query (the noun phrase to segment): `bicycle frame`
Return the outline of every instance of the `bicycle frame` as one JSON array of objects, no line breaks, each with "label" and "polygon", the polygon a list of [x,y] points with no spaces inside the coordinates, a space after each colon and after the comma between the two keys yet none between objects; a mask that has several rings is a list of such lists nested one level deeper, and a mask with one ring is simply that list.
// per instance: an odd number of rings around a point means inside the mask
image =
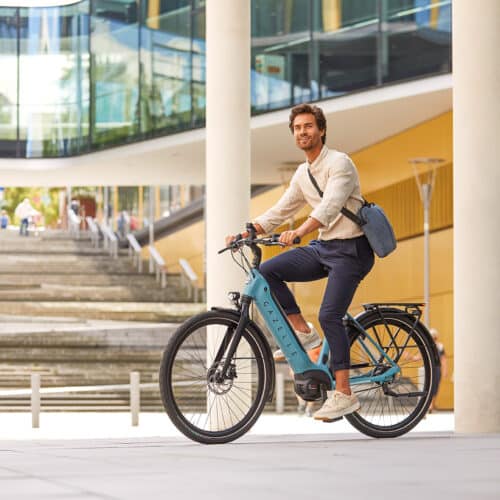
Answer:
[{"label": "bicycle frame", "polygon": [[[319,370],[326,374],[331,384],[331,389],[335,389],[335,381],[327,363],[329,351],[328,342],[324,339],[320,355],[316,363],[311,360],[295,335],[281,309],[275,300],[267,282],[256,268],[252,268],[249,274],[249,280],[243,292],[243,299],[254,302],[265,321],[267,326],[281,349],[294,373],[301,374],[308,371]],[[363,349],[371,359],[375,366],[377,361],[372,350],[368,348],[367,341],[371,344],[380,355],[392,367],[380,374],[353,376],[349,379],[351,385],[370,383],[383,383],[401,371],[399,367],[387,354],[377,341],[373,339],[353,317],[348,314],[347,318],[363,336],[359,340]]]}]

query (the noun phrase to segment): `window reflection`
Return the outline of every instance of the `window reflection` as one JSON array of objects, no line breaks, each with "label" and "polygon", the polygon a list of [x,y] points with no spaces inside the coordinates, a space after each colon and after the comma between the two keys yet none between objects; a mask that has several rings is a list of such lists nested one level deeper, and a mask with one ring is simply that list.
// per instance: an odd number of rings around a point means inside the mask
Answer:
[{"label": "window reflection", "polygon": [[5,157],[12,157],[17,156],[17,73],[18,69],[17,46],[17,9],[0,7],[0,66],[3,75],[8,76],[0,78],[0,154]]},{"label": "window reflection", "polygon": [[[44,8],[0,8],[0,66],[6,78],[0,78],[0,156],[45,157],[70,155],[201,126],[205,123],[205,0],[85,0],[69,6]],[[251,0],[251,108],[253,114],[287,107],[301,102],[321,100],[386,83],[451,71],[451,0]]]},{"label": "window reflection", "polygon": [[89,60],[88,47],[88,25],[84,13],[88,7],[85,2],[74,6],[62,7],[20,9],[19,100],[19,135],[21,147],[26,157],[55,156],[64,156],[77,153],[86,148],[88,132],[88,114],[89,92],[88,67]]},{"label": "window reflection", "polygon": [[137,56],[139,47],[137,6],[134,0],[126,1],[92,2],[91,31],[92,70],[93,110],[92,144],[98,148],[104,145],[126,142],[139,132],[139,70]]}]

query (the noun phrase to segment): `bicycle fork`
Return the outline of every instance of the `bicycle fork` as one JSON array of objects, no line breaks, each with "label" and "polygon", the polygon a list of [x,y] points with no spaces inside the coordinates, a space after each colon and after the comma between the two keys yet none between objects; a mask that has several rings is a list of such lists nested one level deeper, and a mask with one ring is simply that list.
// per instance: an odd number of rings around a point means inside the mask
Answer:
[{"label": "bicycle fork", "polygon": [[[213,361],[209,371],[215,370],[215,378],[216,382],[221,383],[227,378],[230,371],[231,363],[239,344],[245,328],[249,319],[249,312],[252,299],[248,296],[244,295],[241,299],[240,319],[236,327],[236,329],[229,327],[225,334],[220,346]],[[221,361],[225,354],[224,363],[219,367]]]}]

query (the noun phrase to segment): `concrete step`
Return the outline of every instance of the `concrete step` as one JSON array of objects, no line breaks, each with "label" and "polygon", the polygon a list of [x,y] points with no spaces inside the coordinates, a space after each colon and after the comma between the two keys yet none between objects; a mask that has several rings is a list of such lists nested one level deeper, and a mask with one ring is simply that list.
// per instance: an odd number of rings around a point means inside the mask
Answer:
[{"label": "concrete step", "polygon": [[[163,323],[159,324],[151,323],[113,322],[98,322],[94,325],[87,321],[81,324],[77,323],[54,325],[53,330],[49,327],[42,329],[39,324],[31,326],[28,322],[4,328],[0,332],[0,349],[13,348],[20,348],[24,349],[39,348],[47,349],[54,348],[104,348],[115,347],[131,349],[140,348],[148,350],[163,349],[168,342],[171,336],[180,325],[176,323]],[[38,327],[39,331],[33,330]],[[0,364],[0,374],[2,369]]]},{"label": "concrete step", "polygon": [[149,287],[97,286],[80,286],[53,284],[43,284],[37,287],[0,287],[0,301],[86,301],[135,302],[189,302],[189,292],[185,287],[175,287],[168,283],[166,288],[162,289],[152,281]]},{"label": "concrete step", "polygon": [[55,273],[60,274],[75,273],[110,273],[114,274],[129,273],[135,270],[130,259],[126,258],[113,259],[104,256],[80,255],[50,255],[46,254],[36,255],[31,254],[21,255],[13,255],[9,254],[3,256],[0,260],[0,273],[35,274],[51,274]]},{"label": "concrete step", "polygon": [[59,302],[18,302],[0,301],[0,314],[5,314],[44,317],[42,316],[56,316],[91,319],[130,321],[172,322],[178,323],[206,309],[205,304],[193,303],[165,303],[139,302]]},{"label": "concrete step", "polygon": [[[0,273],[0,289],[12,289],[26,287],[34,287],[53,284],[57,285],[80,286],[78,285],[91,286],[98,286],[151,287],[155,286],[155,279],[153,274],[141,274],[134,271],[128,273],[124,272],[117,274],[65,273],[42,274],[44,273],[31,274],[7,273]],[[170,287],[177,287],[182,286],[182,279],[180,275],[176,274],[167,274],[167,285]]]}]

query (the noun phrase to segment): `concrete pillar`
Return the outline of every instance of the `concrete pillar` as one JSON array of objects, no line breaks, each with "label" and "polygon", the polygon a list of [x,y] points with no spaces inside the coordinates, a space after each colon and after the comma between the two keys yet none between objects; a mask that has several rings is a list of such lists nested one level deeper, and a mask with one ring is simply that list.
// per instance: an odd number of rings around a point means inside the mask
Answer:
[{"label": "concrete pillar", "polygon": [[117,186],[113,186],[113,215],[112,219],[110,223],[112,228],[116,230],[117,230],[117,219],[119,211],[119,191]]},{"label": "concrete pillar", "polygon": [[[218,255],[217,251],[224,247],[225,236],[242,231],[249,218],[250,190],[250,0],[206,0],[206,35],[207,45],[206,68],[207,77],[206,92],[206,235],[207,306],[228,306],[227,291],[240,290],[245,279],[242,271],[236,266],[228,254]],[[219,415],[210,414],[209,425],[212,430],[219,430],[224,421],[231,421],[231,411],[222,404],[223,420],[219,421]],[[211,326],[208,336],[207,353],[216,351],[211,345],[219,345],[221,332]],[[241,373],[238,384],[250,388],[252,373]],[[250,389],[240,402],[240,406],[250,406]],[[207,408],[212,409],[214,395],[208,392]],[[240,345],[238,355],[246,354]],[[241,368],[237,363],[237,371]]]},{"label": "concrete pillar", "polygon": [[232,261],[227,253],[219,257],[216,252],[223,247],[225,235],[240,233],[249,217],[250,187],[250,0],[206,0],[206,35],[207,45],[206,68],[207,77],[206,92],[206,221],[207,307],[227,305],[227,291],[239,289],[243,282],[242,272]]},{"label": "concrete pillar", "polygon": [[161,190],[160,186],[156,186],[154,189],[154,196],[155,210],[154,214],[155,216],[155,220],[161,218]]},{"label": "concrete pillar", "polygon": [[500,336],[498,332],[498,309],[500,302],[500,272],[499,259],[500,233],[498,229],[498,200],[500,144],[497,133],[500,129],[500,66],[498,55],[500,44],[500,2],[496,0],[484,0],[476,4],[466,0],[453,0],[453,69],[454,187],[454,293],[455,366],[454,371],[456,431],[467,433],[500,433],[500,364],[498,358],[500,351]]},{"label": "concrete pillar", "polygon": [[104,221],[105,225],[109,225],[109,189],[108,185],[103,187],[104,191]]},{"label": "concrete pillar", "polygon": [[137,213],[139,227],[141,230],[144,226],[144,199],[143,186],[138,186],[138,215]]}]

